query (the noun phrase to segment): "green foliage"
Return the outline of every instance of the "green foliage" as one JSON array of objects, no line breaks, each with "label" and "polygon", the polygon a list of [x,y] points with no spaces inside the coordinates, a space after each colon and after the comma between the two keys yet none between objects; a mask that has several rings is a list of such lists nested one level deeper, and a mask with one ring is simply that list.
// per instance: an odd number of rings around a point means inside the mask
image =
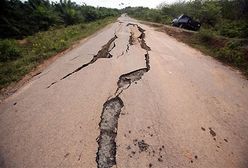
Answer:
[{"label": "green foliage", "polygon": [[228,42],[225,47],[219,49],[218,53],[217,54],[217,58],[218,58],[225,62],[230,64],[234,64],[236,66],[246,70],[248,73],[248,60],[247,56],[243,47],[245,43],[242,41],[232,40]]},{"label": "green foliage", "polygon": [[151,9],[142,7],[138,7],[130,8],[132,7],[128,7],[123,10],[123,12],[124,12],[131,16],[139,19],[144,20],[155,22],[166,24],[169,24],[171,17],[166,15],[163,15],[163,11],[162,11],[158,9]]},{"label": "green foliage", "polygon": [[16,38],[20,39],[38,32],[41,31],[45,31],[54,26],[65,26],[82,23],[93,21],[111,16],[117,16],[119,13],[119,11],[115,9],[101,8],[97,8],[85,5],[85,4],[81,6],[69,0],[61,0],[55,3],[54,2],[50,3],[49,0],[30,0],[26,1],[18,0],[0,0],[0,38]]},{"label": "green foliage", "polygon": [[84,19],[84,18],[80,16],[79,6],[75,3],[70,1],[71,0],[60,0],[60,3],[56,4],[55,5],[55,9],[58,13],[63,22],[66,26],[75,24],[83,21]]},{"label": "green foliage", "polygon": [[223,20],[220,24],[216,26],[216,30],[218,31],[220,35],[232,38],[235,37],[244,38],[248,38],[248,22],[244,21],[235,21],[227,20]]},{"label": "green foliage", "polygon": [[[199,19],[202,24],[205,24],[213,27],[214,26],[215,26],[221,16],[220,17],[220,12],[221,8],[218,2],[214,1],[205,1],[202,6],[199,10],[199,14],[197,19]],[[196,11],[198,11],[197,9]]]},{"label": "green foliage", "polygon": [[247,20],[248,18],[248,1],[246,0],[222,0],[220,1],[219,1],[221,8],[221,12],[222,18],[223,18],[231,20]]},{"label": "green foliage", "polygon": [[213,35],[211,31],[203,30],[202,31],[201,30],[197,36],[199,37],[200,42],[207,43],[208,43],[212,40],[213,36]]},{"label": "green foliage", "polygon": [[177,17],[182,14],[188,15],[201,22],[203,28],[206,29],[214,30],[221,35],[228,37],[248,38],[248,0],[221,0],[217,1],[213,0],[193,0],[191,1],[180,1],[169,5],[165,3],[160,4],[157,9],[153,9],[138,7],[132,8],[128,7],[123,10],[125,12],[129,15],[138,19],[168,24],[171,24],[173,18]]},{"label": "green foliage", "polygon": [[20,57],[21,57],[21,53],[20,49],[15,40],[11,40],[8,39],[0,41],[0,62],[4,62],[14,60]]}]

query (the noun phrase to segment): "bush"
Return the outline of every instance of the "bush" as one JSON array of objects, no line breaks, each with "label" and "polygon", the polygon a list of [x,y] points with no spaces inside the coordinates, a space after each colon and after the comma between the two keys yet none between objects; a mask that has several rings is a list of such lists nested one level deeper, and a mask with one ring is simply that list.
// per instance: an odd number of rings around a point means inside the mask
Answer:
[{"label": "bush", "polygon": [[200,30],[198,34],[196,34],[196,35],[200,42],[207,44],[211,43],[213,40],[214,35],[212,31],[208,30],[201,30],[201,32]]},{"label": "bush", "polygon": [[216,29],[220,31],[219,32],[220,35],[232,38],[236,37],[241,38],[248,38],[248,24],[244,21],[239,21],[237,22],[225,20],[225,21],[220,22],[220,23],[217,27]]},{"label": "bush", "polygon": [[105,8],[96,8],[85,4],[79,5],[74,2],[70,0],[62,0],[55,2],[51,2],[48,0],[0,0],[0,37],[5,39],[10,38],[23,39],[23,38],[41,31],[45,31],[54,26],[58,26],[62,25],[66,26],[93,21],[106,18],[106,17],[119,15],[119,11],[115,9]]},{"label": "bush", "polygon": [[0,62],[4,62],[17,59],[19,57],[21,57],[21,51],[18,45],[15,40],[11,40],[7,39],[5,40],[1,40],[0,43]]},{"label": "bush", "polygon": [[221,48],[220,49],[217,53],[217,58],[221,59],[222,60],[227,63],[233,64],[238,67],[245,68],[247,69],[248,63],[244,49],[242,48],[244,44],[243,43],[242,41],[231,41],[227,43],[225,47]]}]

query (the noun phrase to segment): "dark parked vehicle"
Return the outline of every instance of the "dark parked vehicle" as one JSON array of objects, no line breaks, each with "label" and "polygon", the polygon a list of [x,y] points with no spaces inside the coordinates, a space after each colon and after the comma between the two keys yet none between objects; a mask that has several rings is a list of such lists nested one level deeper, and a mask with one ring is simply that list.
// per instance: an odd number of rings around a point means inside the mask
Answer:
[{"label": "dark parked vehicle", "polygon": [[190,17],[189,16],[182,14],[184,15],[182,15],[177,18],[173,19],[172,24],[174,26],[187,29],[191,30],[195,30],[195,31],[199,30],[201,26],[200,22],[195,21]]}]

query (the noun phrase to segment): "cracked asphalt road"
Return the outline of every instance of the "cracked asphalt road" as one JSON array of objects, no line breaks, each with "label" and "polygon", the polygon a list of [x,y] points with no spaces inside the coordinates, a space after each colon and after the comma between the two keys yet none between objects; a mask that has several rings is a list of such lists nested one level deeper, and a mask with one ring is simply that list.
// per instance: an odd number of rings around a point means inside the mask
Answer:
[{"label": "cracked asphalt road", "polygon": [[124,168],[143,168],[147,167],[172,168],[248,168],[248,82],[235,70],[223,65],[215,60],[161,32],[157,32],[152,28],[141,24],[126,16],[121,16],[117,22],[105,28],[76,48],[65,54],[26,84],[15,93],[0,104],[0,167],[15,168],[58,168],[62,167],[105,168],[113,167]]}]

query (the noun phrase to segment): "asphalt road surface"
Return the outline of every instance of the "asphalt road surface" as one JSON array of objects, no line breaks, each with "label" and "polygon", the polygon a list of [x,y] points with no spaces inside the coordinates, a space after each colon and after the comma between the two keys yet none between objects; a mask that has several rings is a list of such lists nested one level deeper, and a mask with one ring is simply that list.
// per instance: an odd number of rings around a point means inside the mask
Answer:
[{"label": "asphalt road surface", "polygon": [[42,73],[34,77],[14,94],[0,104],[0,167],[14,168],[147,168],[248,168],[248,81],[235,70],[215,60],[161,32],[157,32],[152,28],[141,24],[126,16],[121,16],[117,22],[108,26],[72,50],[68,52],[46,68]]}]

